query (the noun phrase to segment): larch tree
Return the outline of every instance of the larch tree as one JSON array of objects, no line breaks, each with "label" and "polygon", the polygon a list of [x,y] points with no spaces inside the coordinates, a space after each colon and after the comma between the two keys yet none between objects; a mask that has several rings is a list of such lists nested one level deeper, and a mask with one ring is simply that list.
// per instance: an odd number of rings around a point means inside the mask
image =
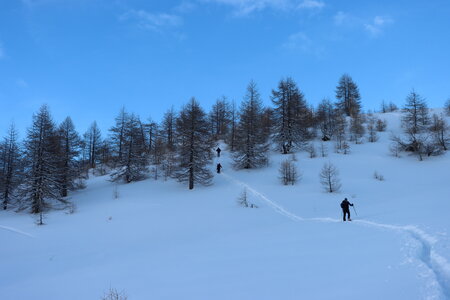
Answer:
[{"label": "larch tree", "polygon": [[10,204],[12,199],[14,199],[17,193],[17,188],[21,182],[23,173],[22,172],[22,153],[18,141],[18,134],[15,128],[14,123],[9,127],[8,134],[0,145],[0,199],[3,209],[6,210]]},{"label": "larch tree", "polygon": [[166,148],[167,146],[168,151],[174,151],[175,149],[175,130],[177,115],[173,107],[171,107],[164,115],[161,126],[161,133],[165,140]]},{"label": "larch tree", "polygon": [[111,177],[113,181],[122,180],[127,183],[140,180],[146,177],[148,172],[148,164],[147,147],[145,137],[145,133],[142,127],[142,125],[138,117],[132,114],[125,119],[125,124],[123,134],[123,152],[120,160],[117,162],[116,169],[112,172]]},{"label": "larch tree", "polygon": [[59,146],[58,144],[59,140],[54,123],[49,112],[48,107],[45,105],[40,108],[38,113],[33,116],[33,121],[32,125],[28,130],[27,137],[25,141],[26,174],[23,187],[25,206],[31,208],[31,213],[40,215],[38,224],[43,225],[43,214],[47,209],[51,207],[51,202],[60,203],[67,203],[61,196],[60,170],[58,166],[60,159],[58,150]]},{"label": "larch tree", "polygon": [[262,123],[261,125],[262,107],[260,96],[255,83],[252,80],[248,85],[246,94],[240,108],[239,117],[239,122],[237,127],[236,144],[236,150],[233,156],[235,169],[251,169],[261,167],[267,164],[268,160],[267,153],[268,147],[266,142],[267,138],[264,133]]},{"label": "larch tree", "polygon": [[211,121],[211,129],[213,137],[216,140],[224,139],[227,134],[229,130],[231,110],[229,102],[225,96],[224,96],[216,100],[216,101],[212,107],[210,114],[209,112],[209,117]]},{"label": "larch tree", "polygon": [[90,127],[84,135],[85,150],[87,153],[87,158],[89,163],[89,167],[95,169],[100,159],[102,141],[101,132],[95,120]]},{"label": "larch tree", "polygon": [[319,175],[320,179],[320,182],[324,190],[330,193],[336,192],[340,190],[341,186],[338,169],[332,164],[330,163],[325,163]]},{"label": "larch tree", "polygon": [[110,140],[111,140],[112,147],[115,154],[115,159],[116,161],[120,161],[122,160],[124,139],[125,129],[126,124],[129,117],[127,112],[126,112],[124,106],[120,111],[118,116],[115,119],[115,124],[114,126],[110,128],[111,136]]},{"label": "larch tree", "polygon": [[288,78],[285,80],[280,80],[277,90],[272,90],[272,101],[275,106],[274,111],[274,128],[273,132],[274,136],[274,140],[278,143],[283,154],[289,154],[294,147],[303,145],[308,136],[308,129],[307,114],[308,110],[304,96],[301,92],[292,78]]},{"label": "larch tree", "polygon": [[342,75],[336,88],[336,99],[338,100],[337,105],[340,110],[348,116],[353,117],[360,113],[361,107],[361,98],[359,90],[357,84],[353,80],[348,74]]},{"label": "larch tree", "polygon": [[328,99],[323,99],[319,104],[316,113],[316,122],[321,132],[323,141],[328,141],[334,137],[336,133],[337,129],[337,122],[336,120],[337,116],[337,112],[335,107],[332,102]]},{"label": "larch tree", "polygon": [[59,161],[61,192],[61,196],[65,198],[68,194],[68,190],[72,190],[76,188],[75,182],[80,176],[80,170],[79,163],[77,160],[80,154],[81,139],[75,128],[75,127],[70,117],[67,117],[60,125],[57,133],[59,137]]},{"label": "larch tree", "polygon": [[196,100],[192,98],[187,105],[183,107],[176,121],[177,147],[177,169],[174,174],[177,179],[181,182],[187,182],[189,189],[193,189],[196,184],[209,185],[213,176],[208,166],[211,161],[211,157],[210,152],[213,145],[210,133],[207,117],[205,113]]}]

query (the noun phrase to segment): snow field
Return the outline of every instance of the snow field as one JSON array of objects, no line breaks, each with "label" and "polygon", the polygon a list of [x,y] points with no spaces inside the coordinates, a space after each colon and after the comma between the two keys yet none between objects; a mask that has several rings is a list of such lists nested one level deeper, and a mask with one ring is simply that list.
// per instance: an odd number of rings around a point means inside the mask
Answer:
[{"label": "snow field", "polygon": [[[59,210],[46,215],[45,226],[36,226],[33,217],[24,213],[0,212],[0,299],[12,300],[31,299],[98,299],[112,286],[133,299],[450,299],[450,243],[447,233],[450,224],[448,174],[450,159],[448,154],[419,162],[413,157],[394,158],[388,155],[389,130],[398,131],[398,114],[384,114],[388,121],[388,132],[380,134],[380,142],[373,144],[351,145],[351,155],[333,154],[333,143],[328,143],[328,157],[308,158],[306,153],[298,153],[296,164],[303,175],[299,185],[283,187],[277,179],[279,163],[288,157],[272,153],[269,168],[249,171],[236,171],[231,168],[229,154],[224,146],[221,159],[216,158],[211,168],[219,161],[224,167],[223,174],[217,175],[211,187],[197,187],[192,191],[172,180],[166,182],[150,180],[118,186],[119,199],[113,197],[114,185],[105,177],[91,177],[86,189],[75,193],[70,197],[77,208],[73,215]],[[330,161],[339,168],[343,191],[336,194],[327,194],[321,190],[318,176],[323,163]],[[345,197],[355,204],[358,216],[351,210],[353,222],[341,222],[340,201]],[[244,188],[248,191],[249,201],[258,205],[257,209],[239,207],[235,202]],[[373,178],[374,170],[383,175],[386,180],[381,182]]]}]

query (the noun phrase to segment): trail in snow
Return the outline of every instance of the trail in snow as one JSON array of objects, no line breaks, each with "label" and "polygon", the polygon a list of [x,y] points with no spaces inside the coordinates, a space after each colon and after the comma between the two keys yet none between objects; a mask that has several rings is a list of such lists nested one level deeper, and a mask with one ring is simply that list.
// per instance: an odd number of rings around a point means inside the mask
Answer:
[{"label": "trail in snow", "polygon": [[12,232],[22,235],[27,236],[31,238],[34,238],[34,236],[28,233],[22,231],[18,229],[6,226],[4,226],[0,225],[0,229],[2,229]]},{"label": "trail in snow", "polygon": [[[412,239],[419,243],[420,247],[420,251],[417,257],[434,275],[436,280],[440,287],[445,298],[445,299],[450,300],[450,263],[443,257],[436,252],[433,247],[437,240],[437,239],[413,225],[402,226],[379,223],[362,220],[354,220],[353,223],[362,225],[391,230],[408,234]],[[260,198],[278,213],[295,221],[309,221],[334,223],[341,222],[341,220],[332,218],[303,218],[287,210],[277,203],[245,183],[237,180],[223,172],[223,176],[228,180],[240,186],[245,188],[254,195]]]}]

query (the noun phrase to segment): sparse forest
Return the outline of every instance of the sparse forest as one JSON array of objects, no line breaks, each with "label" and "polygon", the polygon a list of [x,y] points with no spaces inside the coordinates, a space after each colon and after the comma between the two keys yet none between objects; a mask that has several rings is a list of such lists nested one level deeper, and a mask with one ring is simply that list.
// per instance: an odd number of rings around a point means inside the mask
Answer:
[{"label": "sparse forest", "polygon": [[[339,79],[335,92],[336,102],[325,98],[315,107],[311,106],[293,78],[282,79],[271,93],[271,106],[264,106],[256,83],[251,80],[240,104],[230,100],[223,96],[217,99],[209,111],[205,111],[194,97],[178,111],[170,106],[159,123],[150,118],[144,120],[139,116],[122,108],[114,120],[114,124],[107,133],[102,133],[95,121],[83,135],[79,134],[70,117],[57,125],[53,120],[49,108],[44,104],[34,116],[24,141],[20,141],[14,125],[10,127],[0,146],[0,199],[3,209],[26,210],[39,215],[39,224],[43,223],[42,214],[52,208],[60,208],[68,205],[70,192],[84,187],[84,181],[90,176],[109,174],[111,180],[120,183],[128,183],[150,177],[156,180],[174,178],[186,184],[192,190],[197,184],[209,185],[213,176],[211,164],[215,145],[219,142],[225,143],[232,156],[235,169],[248,169],[261,168],[269,164],[268,151],[276,151],[281,154],[292,154],[299,151],[306,151],[310,158],[327,156],[329,149],[334,149],[336,153],[351,154],[351,144],[374,143],[378,141],[378,133],[386,130],[387,122],[377,117],[383,114],[398,111],[397,105],[383,101],[378,115],[362,110],[362,98],[356,83],[347,73]],[[430,115],[425,98],[411,90],[401,110],[403,135],[392,136],[391,153],[398,157],[402,153],[412,153],[422,160],[427,156],[438,155],[448,150],[449,139],[449,127],[444,116],[449,113],[449,101],[445,102],[443,114]],[[328,192],[339,190],[340,184],[335,167],[328,163],[320,173],[321,183]],[[299,177],[294,161],[287,160],[279,167],[282,184],[295,184]],[[321,143],[314,146],[314,140]]]}]

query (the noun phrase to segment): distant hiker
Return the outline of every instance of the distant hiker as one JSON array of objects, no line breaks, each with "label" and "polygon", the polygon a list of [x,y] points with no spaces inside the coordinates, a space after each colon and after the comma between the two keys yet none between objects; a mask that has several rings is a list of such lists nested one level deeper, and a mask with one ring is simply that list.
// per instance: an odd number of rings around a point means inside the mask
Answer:
[{"label": "distant hiker", "polygon": [[217,156],[220,157],[221,150],[219,146],[216,150],[217,152]]},{"label": "distant hiker", "polygon": [[353,206],[353,204],[348,201],[346,197],[341,203],[340,205],[342,209],[343,213],[343,221],[346,221],[346,213],[348,217],[348,221],[351,221],[350,214],[349,206]]},{"label": "distant hiker", "polygon": [[217,166],[217,173],[219,173],[220,174],[222,167],[220,163],[218,163]]}]

